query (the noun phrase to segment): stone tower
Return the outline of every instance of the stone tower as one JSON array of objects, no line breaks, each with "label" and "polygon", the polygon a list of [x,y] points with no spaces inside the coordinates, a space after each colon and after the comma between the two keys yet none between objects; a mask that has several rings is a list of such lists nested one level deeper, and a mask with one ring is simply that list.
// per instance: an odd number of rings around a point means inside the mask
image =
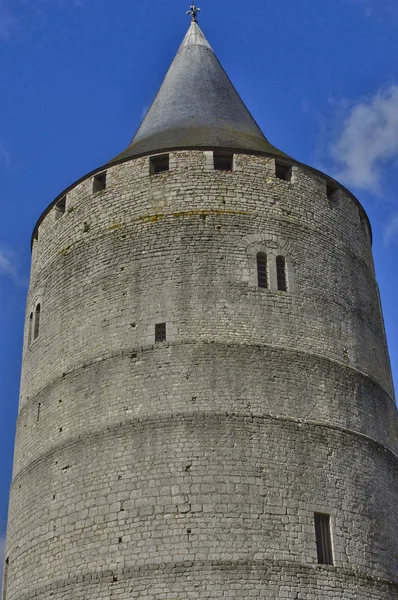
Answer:
[{"label": "stone tower", "polygon": [[246,108],[196,23],[196,8],[192,7],[192,24],[151,107],[127,151],[69,187],[45,211],[34,230],[31,280],[27,308],[22,381],[9,518],[3,600],[204,600],[217,599],[398,600],[398,425],[386,341],[372,256],[370,226],[364,210],[351,193],[329,177],[288,157],[268,142]]}]

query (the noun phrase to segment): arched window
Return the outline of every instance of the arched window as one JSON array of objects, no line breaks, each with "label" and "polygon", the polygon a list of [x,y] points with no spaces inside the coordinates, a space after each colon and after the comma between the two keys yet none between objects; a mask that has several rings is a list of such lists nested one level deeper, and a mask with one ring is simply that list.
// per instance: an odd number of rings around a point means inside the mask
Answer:
[{"label": "arched window", "polygon": [[276,259],[277,280],[278,286],[278,290],[286,292],[287,290],[286,266],[286,261],[284,256],[278,256]]},{"label": "arched window", "polygon": [[258,283],[258,287],[264,289],[268,288],[267,265],[267,256],[264,252],[257,253],[257,265]]},{"label": "arched window", "polygon": [[39,303],[36,307],[35,311],[34,326],[34,330],[33,339],[36,340],[39,335],[40,325],[40,317],[41,307]]},{"label": "arched window", "polygon": [[33,312],[31,312],[29,317],[28,332],[28,346],[30,346],[32,341],[33,325],[33,316],[34,318]]}]

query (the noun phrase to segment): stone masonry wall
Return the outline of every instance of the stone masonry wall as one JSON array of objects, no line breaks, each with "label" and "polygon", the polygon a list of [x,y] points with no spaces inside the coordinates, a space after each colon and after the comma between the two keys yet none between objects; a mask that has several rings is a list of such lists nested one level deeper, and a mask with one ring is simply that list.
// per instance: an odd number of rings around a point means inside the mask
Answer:
[{"label": "stone masonry wall", "polygon": [[[267,598],[350,600],[398,600],[398,423],[367,219],[358,203],[342,190],[329,201],[324,178],[295,165],[291,183],[276,178],[274,159],[235,154],[234,172],[214,171],[211,152],[183,151],[170,154],[170,171],[151,176],[148,156],[109,168],[106,189],[94,194],[92,177],[81,182],[67,194],[65,215],[51,210],[40,225],[33,249],[31,281],[27,308],[23,371],[7,544],[9,567],[7,599],[92,599]],[[335,567],[318,566],[313,519],[316,512],[331,514]],[[270,290],[257,288],[256,254],[267,253]],[[275,261],[278,254],[286,257],[288,292],[277,291]],[[41,304],[39,338],[29,341],[29,316]],[[167,323],[167,341],[155,344],[155,323]]]}]

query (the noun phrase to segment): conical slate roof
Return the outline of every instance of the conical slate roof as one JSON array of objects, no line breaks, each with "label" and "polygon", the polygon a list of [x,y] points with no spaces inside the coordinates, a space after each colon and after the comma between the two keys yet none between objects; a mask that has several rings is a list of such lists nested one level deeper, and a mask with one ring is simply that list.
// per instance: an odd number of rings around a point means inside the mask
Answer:
[{"label": "conical slate roof", "polygon": [[140,155],[176,149],[191,148],[218,148],[259,152],[282,156],[286,156],[269,143],[248,110],[228,77],[198,25],[193,21],[183,41],[156,97],[128,148],[111,162]]}]

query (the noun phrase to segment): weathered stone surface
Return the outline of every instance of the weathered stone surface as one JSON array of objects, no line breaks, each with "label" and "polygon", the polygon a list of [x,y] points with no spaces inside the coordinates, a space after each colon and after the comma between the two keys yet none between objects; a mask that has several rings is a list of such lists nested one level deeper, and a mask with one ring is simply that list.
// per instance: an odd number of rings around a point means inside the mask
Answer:
[{"label": "weathered stone surface", "polygon": [[[212,152],[182,151],[170,154],[170,171],[151,176],[148,156],[108,168],[106,190],[94,194],[92,178],[81,181],[68,194],[64,216],[51,211],[42,219],[33,250],[31,282],[28,300],[21,394],[7,544],[8,570],[7,600],[137,599],[141,600],[214,599],[398,600],[398,424],[367,220],[360,205],[343,189],[332,203],[326,196],[326,179],[295,165],[291,183],[276,178],[274,159],[237,153],[232,173],[213,170]],[[313,516],[315,511],[331,514],[335,566],[318,566]],[[257,288],[256,254],[261,251],[268,255],[270,289]],[[288,292],[277,291],[275,260],[279,254],[287,258]],[[39,337],[29,345],[29,315],[38,303],[42,306]],[[155,343],[156,323],[167,323],[167,342]]]}]

